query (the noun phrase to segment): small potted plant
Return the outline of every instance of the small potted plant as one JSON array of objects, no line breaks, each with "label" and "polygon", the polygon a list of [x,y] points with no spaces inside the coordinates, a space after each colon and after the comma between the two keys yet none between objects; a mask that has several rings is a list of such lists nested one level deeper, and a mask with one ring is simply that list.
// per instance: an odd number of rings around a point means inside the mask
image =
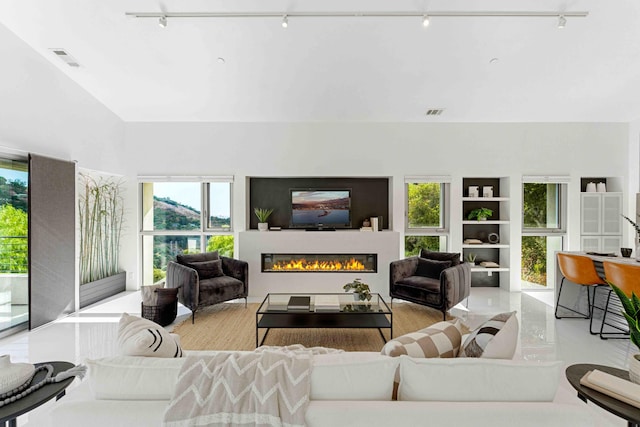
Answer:
[{"label": "small potted plant", "polygon": [[343,289],[347,292],[352,290],[354,293],[354,301],[370,301],[372,297],[369,286],[362,282],[360,278],[356,278],[351,282],[344,285]]},{"label": "small potted plant", "polygon": [[267,221],[269,217],[273,212],[273,209],[254,208],[254,212],[255,214],[258,219],[258,230],[261,231],[268,231],[268,225]]},{"label": "small potted plant", "polygon": [[474,209],[469,213],[468,218],[470,220],[476,219],[479,221],[483,221],[492,216],[493,212],[493,210],[483,207],[479,207],[481,208]]},{"label": "small potted plant", "polygon": [[475,263],[477,255],[474,253],[469,253],[466,258],[466,260],[469,264],[474,265],[475,265]]},{"label": "small potted plant", "polygon": [[[634,228],[635,230],[637,235],[640,235],[640,226],[635,222],[628,217],[624,215],[622,215]],[[635,258],[636,256],[636,261],[640,262],[640,245],[636,247],[636,253]]]},{"label": "small potted plant", "polygon": [[[631,342],[640,350],[640,298],[634,293],[629,297],[619,288],[610,282],[609,284],[616,294],[622,303],[623,309],[622,313],[626,319],[629,327]],[[640,354],[632,354],[629,360],[629,376],[632,382],[640,384]]]}]

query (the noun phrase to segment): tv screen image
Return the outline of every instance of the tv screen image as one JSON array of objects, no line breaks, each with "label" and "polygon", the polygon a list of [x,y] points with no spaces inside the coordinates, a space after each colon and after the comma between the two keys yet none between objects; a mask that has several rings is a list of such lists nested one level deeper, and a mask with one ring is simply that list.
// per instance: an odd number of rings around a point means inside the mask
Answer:
[{"label": "tv screen image", "polygon": [[350,227],[350,190],[291,190],[291,206],[292,210],[291,223],[292,227]]}]

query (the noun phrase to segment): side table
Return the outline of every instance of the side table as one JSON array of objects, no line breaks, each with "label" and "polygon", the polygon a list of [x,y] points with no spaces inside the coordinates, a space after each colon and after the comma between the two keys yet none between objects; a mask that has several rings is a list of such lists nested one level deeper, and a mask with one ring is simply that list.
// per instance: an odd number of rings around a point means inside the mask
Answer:
[{"label": "side table", "polygon": [[640,409],[580,384],[580,380],[588,371],[597,370],[629,381],[628,371],[607,366],[591,364],[576,364],[568,367],[565,373],[569,382],[576,390],[579,398],[585,402],[590,401],[609,412],[627,420],[629,427],[640,427]]},{"label": "side table", "polygon": [[[15,401],[0,408],[0,426],[7,427],[17,427],[17,417],[22,415],[40,406],[55,397],[57,400],[65,395],[65,390],[76,377],[71,377],[60,382],[47,384],[22,398]],[[53,375],[60,373],[76,366],[70,362],[54,361],[35,364],[36,367],[47,364],[52,365],[54,370]],[[45,378],[46,372],[38,372],[32,381],[32,385],[38,382]]]}]

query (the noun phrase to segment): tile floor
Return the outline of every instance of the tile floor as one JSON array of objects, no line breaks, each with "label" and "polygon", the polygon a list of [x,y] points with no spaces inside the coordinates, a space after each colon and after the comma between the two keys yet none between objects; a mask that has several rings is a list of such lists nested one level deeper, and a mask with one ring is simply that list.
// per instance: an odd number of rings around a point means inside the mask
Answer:
[{"label": "tile floor", "polygon": [[[602,340],[588,333],[588,320],[568,319],[556,320],[554,316],[552,291],[538,291],[511,293],[494,288],[473,288],[467,308],[459,304],[451,313],[461,318],[472,329],[496,313],[517,310],[520,323],[520,337],[515,358],[530,360],[561,360],[567,365],[578,363],[594,363],[627,369],[629,356],[637,351],[628,340]],[[80,363],[86,358],[94,358],[115,354],[115,340],[118,320],[122,312],[140,315],[140,292],[127,292],[74,314],[31,331],[24,331],[0,340],[0,354],[10,354],[13,362],[40,362],[50,360],[63,360]],[[180,305],[177,322],[189,316],[190,312]],[[605,414],[616,426],[627,424],[612,416]],[[19,418],[19,426],[28,420],[26,416]]]}]

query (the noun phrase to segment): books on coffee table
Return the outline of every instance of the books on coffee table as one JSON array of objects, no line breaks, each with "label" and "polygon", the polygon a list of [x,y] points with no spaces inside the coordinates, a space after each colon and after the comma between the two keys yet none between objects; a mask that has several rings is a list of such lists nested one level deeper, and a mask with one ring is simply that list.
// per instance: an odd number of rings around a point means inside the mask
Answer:
[{"label": "books on coffee table", "polygon": [[339,297],[336,295],[316,295],[314,302],[314,308],[316,312],[323,311],[334,311],[332,312],[340,311],[340,306]]},{"label": "books on coffee table", "polygon": [[288,310],[310,310],[310,296],[291,296],[287,306]]}]

